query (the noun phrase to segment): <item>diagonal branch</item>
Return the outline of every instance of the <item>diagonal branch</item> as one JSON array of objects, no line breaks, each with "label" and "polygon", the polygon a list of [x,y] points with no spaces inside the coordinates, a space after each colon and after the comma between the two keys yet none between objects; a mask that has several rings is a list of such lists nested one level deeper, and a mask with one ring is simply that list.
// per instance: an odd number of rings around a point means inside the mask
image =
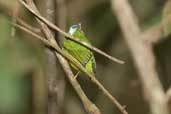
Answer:
[{"label": "diagonal branch", "polygon": [[[37,18],[37,15],[36,18],[39,23],[42,27],[42,29],[45,33],[46,37],[51,43],[57,47],[58,51],[60,51],[60,55],[61,54],[66,57],[69,61],[70,60],[71,63],[74,63],[75,67],[76,65],[78,69],[79,68],[83,73],[87,74],[87,76],[89,76],[93,83],[95,83],[104,94],[105,95],[112,101],[123,114],[128,114],[124,107],[118,102],[116,98],[111,95],[110,92],[108,92],[100,82],[96,79],[94,75],[88,72],[87,71],[78,61],[71,56],[66,54],[63,50],[60,49],[60,48],[53,37],[53,36],[50,31],[48,27],[42,22]],[[34,9],[33,12],[38,14],[39,16],[39,12],[36,7],[34,3],[32,2],[28,2],[29,4],[28,6],[26,3],[21,0],[19,1],[21,2],[29,8],[32,9]],[[57,52],[56,54],[57,58],[62,61],[60,57],[61,57]],[[51,25],[55,26],[54,24]],[[67,58],[68,56],[70,58]]]},{"label": "diagonal branch", "polygon": [[113,61],[114,62],[121,63],[119,64],[124,64],[124,61],[120,60],[109,55],[95,47],[88,44],[84,42],[82,42],[77,38],[76,38],[69,34],[65,32],[52,23],[50,22],[39,14],[40,13],[35,12],[33,8],[25,3],[24,1],[20,0],[19,0],[20,2],[21,3],[35,16],[50,27],[55,30],[59,32],[65,36],[65,37],[78,43],[92,50],[93,51],[94,51]]},{"label": "diagonal branch", "polygon": [[[166,36],[168,35],[166,34],[163,33],[164,26],[163,28],[162,23],[157,23],[159,24],[154,25],[148,29],[144,31],[141,33],[142,37],[142,39],[146,42],[154,44],[159,42],[167,38],[170,38]],[[169,20],[168,18],[167,20]]]},{"label": "diagonal branch", "polygon": [[37,38],[42,41],[42,42],[48,46],[52,47],[56,51],[66,59],[71,62],[71,63],[79,68],[79,69],[90,77],[93,83],[94,82],[99,88],[100,89],[101,89],[104,94],[116,105],[123,114],[127,114],[127,113],[124,107],[121,105],[120,104],[116,99],[116,98],[113,97],[103,86],[95,77],[96,76],[94,76],[86,71],[86,70],[76,59],[62,51],[60,48],[53,43],[52,43],[40,36],[35,33],[34,33],[23,27],[19,25],[14,24],[15,26],[28,33],[32,35],[36,38]]},{"label": "diagonal branch", "polygon": [[[46,74],[46,78],[48,93],[48,114],[60,114],[61,112],[62,104],[65,91],[65,83],[63,77],[58,73],[59,71],[58,65],[55,53],[48,48],[45,48],[46,60],[46,70],[45,68]],[[45,1],[46,7],[44,8],[45,10],[47,19],[53,23],[55,23],[55,13],[56,7],[55,0],[47,0]],[[51,35],[52,34],[54,38],[55,36],[55,31],[51,31]],[[33,1],[29,1],[31,5],[31,3]],[[28,3],[28,0],[27,1]]]},{"label": "diagonal branch", "polygon": [[[80,63],[71,56],[68,55],[64,53],[63,52],[59,47],[45,39],[44,37],[40,36],[37,34],[33,32],[22,26],[16,24],[12,24],[16,27],[24,31],[33,36],[42,42],[47,46],[53,48],[58,54],[59,52],[58,56],[60,57],[60,64],[61,62],[63,69],[64,67],[65,74],[66,72],[68,79],[69,77],[69,80],[73,86],[78,95],[82,101],[83,104],[88,113],[93,114],[101,114],[99,109],[89,100],[83,91],[80,85],[77,81],[77,80],[74,79],[74,76],[66,60],[65,59],[67,59],[67,60],[72,62],[73,64],[79,66],[83,66]],[[63,57],[65,58],[64,60]]]},{"label": "diagonal branch", "polygon": [[160,81],[159,80],[158,75],[156,71],[155,66],[156,65],[152,47],[151,43],[145,42],[142,38],[143,35],[142,34],[135,15],[133,12],[131,7],[127,0],[111,0],[113,12],[116,14],[118,20],[123,33],[124,33],[125,39],[129,47],[133,57],[135,61],[135,64],[139,72],[139,78],[141,79],[142,85],[146,94],[146,96],[145,96],[149,103],[151,110],[152,114],[169,114],[169,109],[168,111],[167,103],[165,98],[165,94]]},{"label": "diagonal branch", "polygon": [[[91,114],[91,113],[96,114],[100,114],[100,112],[98,108],[90,101],[84,93],[82,89],[77,81],[78,80],[73,80],[74,78],[72,77],[74,77],[72,72],[66,60],[59,54],[60,52],[62,54],[69,58],[61,49],[56,42],[54,36],[53,38],[53,34],[52,34],[50,29],[42,22],[38,19],[37,18],[37,22],[40,24],[45,35],[49,44],[50,44],[56,48],[56,50],[58,50],[59,53],[58,54],[56,51],[55,53],[56,56],[60,63],[64,70],[67,75],[66,75],[69,79],[70,83],[72,84],[74,88],[81,100],[87,112]],[[40,12],[38,11],[36,6],[35,5],[32,0],[28,0],[29,5],[38,13]],[[73,61],[76,61],[74,58]]]}]

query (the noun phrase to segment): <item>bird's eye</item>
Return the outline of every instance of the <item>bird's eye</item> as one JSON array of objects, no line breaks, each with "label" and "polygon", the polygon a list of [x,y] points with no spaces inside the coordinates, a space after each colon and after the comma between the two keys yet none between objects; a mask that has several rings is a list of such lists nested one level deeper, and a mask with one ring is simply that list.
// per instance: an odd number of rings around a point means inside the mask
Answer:
[{"label": "bird's eye", "polygon": [[72,25],[71,29],[72,28],[74,29],[78,28],[78,25]]}]

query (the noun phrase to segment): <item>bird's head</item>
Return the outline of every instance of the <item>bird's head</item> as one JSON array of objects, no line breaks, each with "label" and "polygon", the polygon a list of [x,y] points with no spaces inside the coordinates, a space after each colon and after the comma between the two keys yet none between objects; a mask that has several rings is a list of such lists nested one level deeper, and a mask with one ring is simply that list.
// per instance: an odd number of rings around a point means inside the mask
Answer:
[{"label": "bird's head", "polygon": [[77,30],[81,30],[81,23],[77,24],[75,24],[70,27],[69,32],[72,36]]}]

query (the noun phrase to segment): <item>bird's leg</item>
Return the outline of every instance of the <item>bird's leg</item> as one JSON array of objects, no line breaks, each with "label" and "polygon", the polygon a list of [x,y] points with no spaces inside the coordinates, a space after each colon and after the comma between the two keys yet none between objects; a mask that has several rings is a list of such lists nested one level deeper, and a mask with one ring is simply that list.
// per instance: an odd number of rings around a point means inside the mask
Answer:
[{"label": "bird's leg", "polygon": [[80,72],[79,70],[74,77],[74,79],[78,79],[77,78]]}]

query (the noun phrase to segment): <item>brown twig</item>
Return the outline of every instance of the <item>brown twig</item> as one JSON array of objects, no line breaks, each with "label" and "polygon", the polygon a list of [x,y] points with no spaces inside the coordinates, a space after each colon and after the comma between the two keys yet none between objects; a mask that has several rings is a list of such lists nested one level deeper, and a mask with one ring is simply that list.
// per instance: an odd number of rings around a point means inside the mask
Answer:
[{"label": "brown twig", "polygon": [[88,44],[84,42],[82,42],[77,38],[76,38],[65,32],[56,26],[52,23],[50,22],[46,19],[36,12],[33,10],[35,9],[33,9],[23,1],[21,0],[19,0],[20,2],[21,3],[35,16],[50,27],[55,30],[59,32],[65,36],[65,37],[78,43],[85,46],[86,47],[92,50],[93,51],[94,51],[104,56],[105,57],[109,58],[108,59],[113,61],[114,62],[121,63],[119,64],[124,64],[124,61],[120,60],[109,55],[95,47]]},{"label": "brown twig", "polygon": [[142,37],[141,31],[139,26],[135,15],[132,10],[132,9],[127,0],[111,0],[113,12],[115,12],[115,13],[117,17],[121,28],[124,34],[126,42],[127,42],[130,49],[134,58],[135,62],[136,65],[140,75],[139,75],[142,82],[143,87],[145,92],[147,96],[145,96],[148,101],[149,102],[152,114],[169,114],[168,108],[167,105],[165,98],[165,94],[161,84],[158,78],[158,76],[155,67],[155,58],[153,54],[152,47],[151,43],[148,43],[143,40]]},{"label": "brown twig", "polygon": [[[144,40],[145,41],[151,43],[156,43],[160,41],[165,38],[169,38],[164,36],[163,36],[162,32],[163,28],[161,25],[163,24],[159,23],[158,24],[151,27],[144,31],[143,30],[142,37]],[[0,12],[4,13],[5,15],[12,16],[12,9],[11,9],[0,1]],[[36,32],[36,30],[39,34],[40,30],[38,28],[32,27],[32,29],[30,30],[35,29],[34,31]],[[19,17],[21,16],[19,16],[16,18],[19,23],[20,19]]]},{"label": "brown twig", "polygon": [[[66,29],[67,15],[67,9],[66,0],[56,0],[56,6],[57,4],[56,13],[57,11],[56,19],[57,23],[56,21],[57,24],[56,25],[60,28],[65,31]],[[62,44],[62,42],[65,36],[64,36],[61,34],[57,34],[59,43]]]},{"label": "brown twig", "polygon": [[14,25],[17,27],[21,29],[34,36],[40,40],[48,46],[52,47],[53,48],[65,58],[71,62],[76,66],[82,71],[86,74],[91,77],[92,81],[100,88],[98,89],[101,89],[106,96],[118,107],[123,114],[127,114],[127,113],[124,107],[121,105],[120,104],[111,94],[107,91],[95,77],[96,76],[94,76],[86,71],[84,67],[76,60],[71,56],[70,56],[66,54],[61,50],[59,49],[61,48],[57,47],[53,44],[44,39],[38,35],[26,29],[25,29],[22,27],[18,25]]},{"label": "brown twig", "polygon": [[[65,30],[66,24],[66,13],[67,13],[66,9],[66,5],[65,0],[55,0],[54,4],[55,4],[56,7],[54,8],[55,10],[55,15],[54,19],[57,26],[58,25],[61,29]],[[63,39],[63,37],[62,39],[63,35],[56,33],[55,32],[55,36],[58,42],[59,42],[59,46],[60,45]],[[63,104],[64,97],[63,96],[63,100],[58,100],[60,105],[63,106],[64,102]],[[63,76],[62,80],[64,78]]]},{"label": "brown twig", "polygon": [[[57,53],[55,53],[59,55],[57,56],[60,57],[60,61],[62,65],[63,68],[64,66],[64,70],[67,75],[66,75],[69,79],[74,88],[82,101],[83,104],[88,113],[99,114],[101,114],[99,110],[87,97],[83,91],[81,87],[77,81],[77,80],[74,79],[74,76],[68,64],[65,59],[66,59],[69,61],[71,61],[74,65],[81,66],[83,66],[80,63],[71,56],[69,56],[62,51],[57,45],[56,47],[56,44],[50,42],[43,37],[38,35],[38,34],[35,33],[22,26],[16,24],[12,24],[16,27],[24,31],[33,36],[41,41],[46,45],[49,47],[53,48]],[[64,60],[63,57],[65,58]]]},{"label": "brown twig", "polygon": [[[78,60],[74,61],[72,60],[76,60],[73,58],[71,56],[70,58],[69,58],[68,58],[73,64],[74,62],[74,66],[75,65],[83,72],[89,76],[92,80],[92,82],[94,82],[101,90],[110,100],[114,103],[123,114],[127,114],[127,110],[126,112],[125,108],[123,108],[121,104],[116,100],[117,99],[113,97],[104,87],[95,77],[95,76],[88,72],[87,71],[79,62],[76,61]],[[22,2],[22,4],[26,4],[24,5],[28,7],[26,8],[31,8],[31,9],[33,8],[34,10],[31,10],[35,13],[38,12],[36,8],[34,8],[37,6],[33,5],[33,4],[33,3],[29,5],[31,5],[35,6],[33,7],[29,6],[25,3],[24,2],[20,0],[20,2]],[[47,35],[47,38],[51,38],[48,40],[53,43],[54,45],[55,43],[54,39],[50,39],[53,37],[48,37]],[[41,25],[43,25],[43,28],[45,26],[45,24],[44,26],[42,22],[41,21]],[[47,31],[45,30],[49,28],[44,28],[45,33]],[[63,52],[63,51],[59,53],[63,53],[64,56],[66,54],[64,53]],[[40,13],[37,13],[38,16],[43,17],[38,14]],[[51,23],[49,24],[52,24],[55,28],[56,26]],[[35,9],[37,11],[34,11]],[[35,16],[37,17],[36,14]],[[71,58],[72,58],[72,59],[70,59]]]},{"label": "brown twig", "polygon": [[80,68],[80,70],[89,76],[90,76],[90,77],[95,84],[100,88],[98,89],[101,89],[104,94],[116,105],[123,114],[127,114],[127,112],[123,106],[121,105],[120,104],[116,99],[116,98],[113,97],[101,84],[95,77],[96,76],[94,76],[86,71],[86,69],[75,59],[71,56],[70,56],[63,52],[60,48],[56,46],[52,43],[48,42],[48,40],[44,39],[42,39],[44,38],[32,32],[27,29],[26,29],[23,27],[18,25],[14,25],[17,27],[34,36],[40,40],[48,46],[52,47],[54,49],[59,53],[65,58],[71,62],[76,66],[79,68]]},{"label": "brown twig", "polygon": [[160,23],[158,24],[153,26],[141,33],[142,34],[142,38],[145,42],[152,43],[156,43],[160,41],[165,38],[167,37],[163,36],[162,31],[162,27]]},{"label": "brown twig", "polygon": [[[63,94],[65,90],[64,89],[65,84],[64,80],[59,79],[59,77],[63,77],[57,73],[59,72],[56,56],[55,53],[48,48],[45,48],[46,58],[46,79],[48,90],[48,114],[57,114],[61,113],[61,107],[62,102],[60,102],[63,96],[60,96],[60,93]],[[55,6],[56,8],[55,0],[46,0],[45,3],[45,10],[47,19],[53,23],[55,23]],[[54,38],[55,37],[55,33],[54,31],[50,31]],[[27,3],[32,4],[32,1],[30,0],[31,1],[27,1]],[[60,86],[61,83],[64,86]]]},{"label": "brown twig", "polygon": [[[8,16],[13,17],[14,13],[13,15],[13,9],[12,9],[6,5],[1,1],[0,2],[0,13],[4,13],[3,14]],[[28,24],[20,18],[22,16],[19,14],[16,15],[18,16],[15,16],[16,21],[18,22],[22,25],[26,27],[31,30],[32,30],[37,33],[40,33],[41,32],[40,29],[39,29],[35,27],[33,27]],[[15,23],[14,21],[13,23]]]},{"label": "brown twig", "polygon": [[[162,32],[162,28],[163,27],[159,26],[158,25],[161,25],[159,24],[156,26],[152,27],[151,27],[143,32],[142,36],[146,36],[142,38],[146,39],[145,40],[145,41],[152,42],[157,42],[161,40],[159,39],[163,39],[163,35],[161,34]],[[1,12],[6,15],[11,16],[12,9],[11,9],[4,4],[2,3],[4,2],[0,1],[0,12]],[[146,37],[147,34],[148,37]],[[17,19],[18,21],[18,18]],[[151,37],[152,36],[154,37]]]},{"label": "brown twig", "polygon": [[35,27],[34,25],[34,27],[27,23],[23,20],[20,18],[18,17],[16,18],[18,23],[33,31],[36,33],[41,33],[41,30],[40,29]]},{"label": "brown twig", "polygon": [[141,33],[142,37],[142,39],[146,42],[154,44],[159,42],[167,38],[168,38],[166,34],[163,33],[163,28],[162,23],[157,23],[159,24],[154,25],[148,29],[144,31]]},{"label": "brown twig", "polygon": [[[74,77],[72,72],[67,62],[61,55],[62,55],[68,59],[69,58],[73,61],[77,63],[78,64],[79,64],[75,59],[70,56],[68,58],[68,55],[63,52],[63,49],[62,51],[56,42],[55,39],[52,34],[51,31],[44,23],[37,19],[38,23],[41,25],[43,32],[44,32],[47,39],[48,40],[43,40],[46,41],[50,41],[45,43],[50,43],[48,44],[55,47],[55,48],[58,52],[58,53],[56,51],[55,53],[56,57],[60,60],[59,61],[61,64],[64,70],[67,75],[66,75],[69,79],[75,90],[82,101],[87,112],[91,114],[91,113],[96,114],[100,114],[100,112],[98,108],[90,101],[84,93],[79,84],[75,79],[75,82],[72,78]],[[31,8],[33,8],[38,14],[39,12],[36,7],[32,0],[28,1],[29,4]],[[60,53],[61,54],[57,54],[59,53]]]}]

